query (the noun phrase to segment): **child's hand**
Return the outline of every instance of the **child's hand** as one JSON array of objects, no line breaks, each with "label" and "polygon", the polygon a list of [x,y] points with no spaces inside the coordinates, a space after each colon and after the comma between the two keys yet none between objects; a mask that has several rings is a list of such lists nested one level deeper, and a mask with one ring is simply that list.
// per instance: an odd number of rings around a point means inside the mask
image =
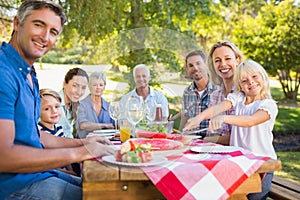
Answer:
[{"label": "child's hand", "polygon": [[209,125],[209,130],[210,132],[214,132],[214,130],[216,130],[220,128],[221,128],[221,127],[224,122],[224,120],[225,116],[223,115],[219,115],[215,117],[210,120]]}]

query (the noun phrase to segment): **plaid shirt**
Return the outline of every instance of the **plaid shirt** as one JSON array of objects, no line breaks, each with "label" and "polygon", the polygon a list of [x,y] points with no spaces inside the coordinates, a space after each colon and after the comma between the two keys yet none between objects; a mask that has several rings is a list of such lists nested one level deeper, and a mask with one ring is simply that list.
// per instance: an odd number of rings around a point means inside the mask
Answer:
[{"label": "plaid shirt", "polygon": [[[185,117],[190,118],[194,117],[207,108],[208,108],[210,100],[210,95],[216,88],[217,87],[209,83],[205,90],[203,92],[201,96],[200,97],[194,82],[193,82],[186,88],[185,89],[183,95],[183,107],[182,109],[187,111],[184,115]],[[196,129],[198,129],[207,128],[209,124],[209,120],[203,120]]]},{"label": "plaid shirt", "polygon": [[[212,94],[211,92],[210,98],[209,107],[220,103],[226,99],[225,95],[224,97],[225,91],[225,87],[222,83],[222,85],[218,87],[217,88]],[[227,135],[231,134],[231,125],[229,124],[224,123],[223,122],[222,127],[216,131],[222,135]],[[234,115],[235,113],[235,109],[231,108],[233,109],[231,109],[220,114],[221,115]],[[232,93],[234,92],[234,88],[233,86],[230,93]]]}]

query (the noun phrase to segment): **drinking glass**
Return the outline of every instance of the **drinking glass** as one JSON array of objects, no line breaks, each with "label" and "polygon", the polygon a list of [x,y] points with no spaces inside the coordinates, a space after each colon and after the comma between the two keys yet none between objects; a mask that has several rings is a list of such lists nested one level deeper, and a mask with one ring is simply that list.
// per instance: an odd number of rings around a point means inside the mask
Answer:
[{"label": "drinking glass", "polygon": [[119,102],[111,102],[109,108],[109,114],[112,119],[114,119],[115,123],[115,129],[117,133],[118,131],[118,119],[121,113],[120,104]]},{"label": "drinking glass", "polygon": [[128,121],[132,124],[132,136],[135,137],[136,135],[136,125],[143,119],[144,115],[144,103],[142,97],[132,96],[133,97],[129,97],[126,103],[126,117]]},{"label": "drinking glass", "polygon": [[151,98],[149,98],[149,99],[145,101],[145,115],[146,119],[150,122],[154,121],[154,120],[156,116],[156,103],[155,99]]}]

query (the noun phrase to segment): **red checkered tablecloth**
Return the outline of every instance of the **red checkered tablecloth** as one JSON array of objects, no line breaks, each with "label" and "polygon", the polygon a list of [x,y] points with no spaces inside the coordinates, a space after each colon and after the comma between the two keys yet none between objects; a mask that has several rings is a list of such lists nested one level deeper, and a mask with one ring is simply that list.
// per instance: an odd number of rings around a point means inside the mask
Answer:
[{"label": "red checkered tablecloth", "polygon": [[[237,151],[229,153],[217,154],[203,154],[195,153],[188,151],[183,154],[175,156],[167,156],[169,161],[160,166],[146,167],[142,167],[142,169],[153,183],[167,199],[171,200],[186,199],[190,200],[195,199],[203,199],[207,200],[220,199],[226,199],[249,177],[257,171],[257,169],[270,157],[261,157],[253,155],[251,152],[243,151]],[[208,144],[199,144],[203,146]]]}]

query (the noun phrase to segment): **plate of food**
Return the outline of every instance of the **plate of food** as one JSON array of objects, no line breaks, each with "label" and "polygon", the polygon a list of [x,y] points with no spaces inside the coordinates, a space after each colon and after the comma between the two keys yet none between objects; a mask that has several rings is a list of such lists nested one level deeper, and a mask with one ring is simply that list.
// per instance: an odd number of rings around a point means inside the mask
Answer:
[{"label": "plate of food", "polygon": [[191,148],[190,150],[194,152],[201,153],[229,153],[237,151],[239,151],[243,150],[242,148],[233,146],[212,146],[204,145],[202,146],[196,146]]},{"label": "plate of food", "polygon": [[144,167],[157,165],[162,164],[168,160],[166,157],[161,156],[157,156],[152,159],[152,160],[145,162],[134,163],[130,162],[117,161],[115,156],[114,155],[111,155],[102,157],[102,158],[103,161],[108,163],[122,166],[139,167]]},{"label": "plate of food", "polygon": [[115,155],[106,156],[102,158],[103,160],[104,161],[113,164],[125,166],[134,166],[138,167],[143,166],[151,166],[160,164],[168,160],[166,159],[168,158],[161,156],[154,156],[153,153],[152,147],[150,143],[141,143],[133,142],[133,140],[127,140],[126,142],[122,143],[121,147],[115,151]]}]

